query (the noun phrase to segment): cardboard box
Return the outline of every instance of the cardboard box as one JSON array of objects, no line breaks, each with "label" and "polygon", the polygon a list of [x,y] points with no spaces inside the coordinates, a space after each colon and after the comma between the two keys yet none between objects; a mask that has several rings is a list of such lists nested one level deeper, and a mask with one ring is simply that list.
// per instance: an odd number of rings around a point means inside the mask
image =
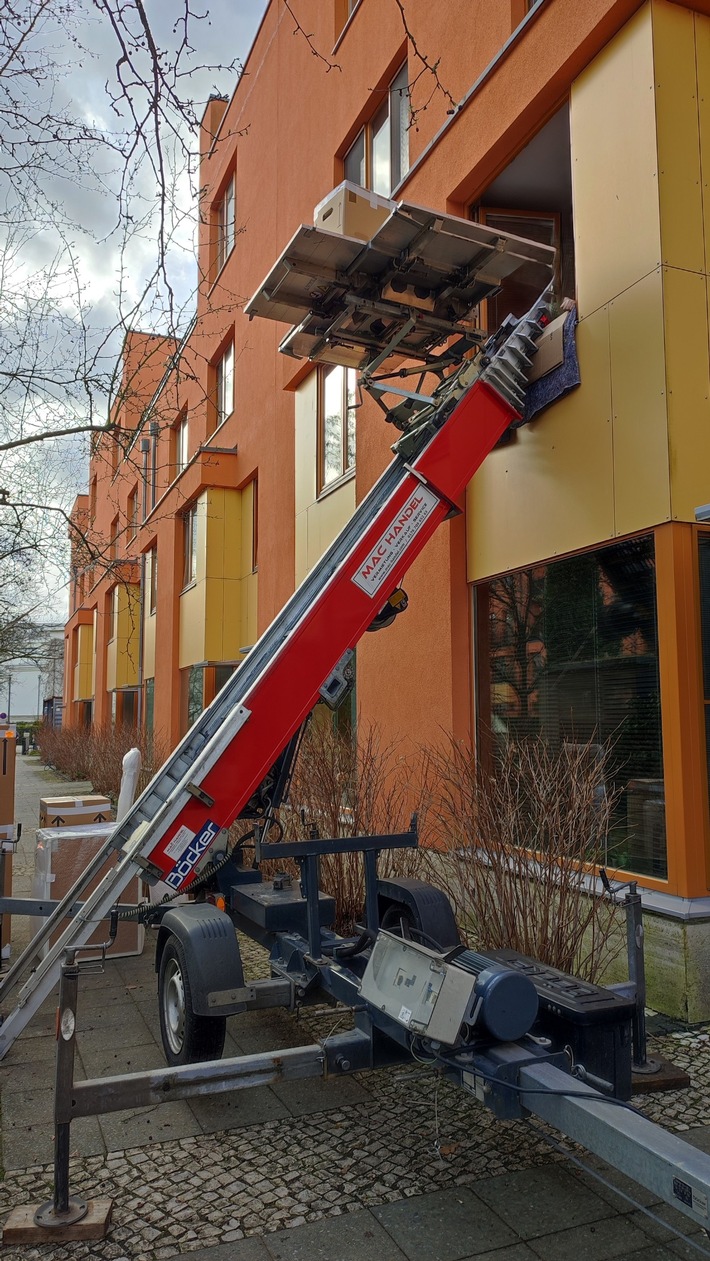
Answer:
[{"label": "cardboard box", "polygon": [[16,740],[13,728],[5,726],[0,729],[0,824],[8,824],[13,823],[15,816],[15,776],[16,754]]},{"label": "cardboard box", "polygon": [[564,312],[549,324],[537,342],[538,349],[532,359],[532,366],[528,375],[528,382],[532,383],[554,369],[561,366],[564,361],[563,329],[569,314]]},{"label": "cardboard box", "polygon": [[[103,845],[115,825],[111,823],[58,828],[39,829],[36,834],[35,866],[32,890],[32,898],[60,900],[70,889]],[[117,938],[108,953],[112,957],[141,954],[143,949],[145,929],[135,921],[124,921],[119,923]],[[140,896],[140,881],[136,875],[117,899],[123,903],[138,903]],[[117,855],[115,851],[107,860],[98,876],[92,881],[81,897],[82,902],[92,892],[108,869],[116,864]],[[108,939],[109,921],[105,920],[98,924],[87,945],[97,945]],[[44,921],[36,917],[31,920],[32,931],[36,935]],[[63,928],[57,930],[51,939],[52,943],[64,932]]]},{"label": "cardboard box", "polygon": [[78,797],[53,797],[40,799],[40,809],[39,824],[40,828],[64,827],[76,827],[96,823],[101,824],[110,821],[112,817],[111,804],[107,797],[98,795],[85,795]]},{"label": "cardboard box", "polygon": [[344,181],[314,208],[314,226],[330,232],[366,241],[370,240],[396,207],[397,203],[373,193],[349,181]]}]

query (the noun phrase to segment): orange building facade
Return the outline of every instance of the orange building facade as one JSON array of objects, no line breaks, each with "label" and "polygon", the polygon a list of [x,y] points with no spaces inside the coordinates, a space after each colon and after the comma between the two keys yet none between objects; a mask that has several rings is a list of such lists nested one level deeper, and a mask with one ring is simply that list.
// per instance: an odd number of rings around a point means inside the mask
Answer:
[{"label": "orange building facade", "polygon": [[[637,874],[649,907],[649,985],[661,1008],[697,1019],[710,1014],[710,989],[701,964],[710,942],[710,833],[707,718],[710,704],[710,536],[697,509],[710,502],[710,341],[707,322],[710,261],[710,0],[535,0],[450,0],[444,8],[405,0],[406,30],[398,7],[367,0],[299,0],[300,32],[281,0],[270,1],[233,97],[209,101],[201,130],[199,282],[195,320],[182,343],[134,332],[125,341],[114,433],[100,438],[91,458],[89,495],[78,496],[74,516],[92,551],[74,540],[71,614],[66,627],[65,723],[147,725],[173,746],[289,597],[384,468],[394,434],[370,399],[360,401],[346,372],[279,356],[283,327],[245,317],[243,308],[301,223],[313,223],[314,207],[345,177],[381,194],[469,217],[558,247],[558,295],[575,301],[582,385],[493,452],[469,487],[463,513],[443,526],[408,576],[409,610],[392,627],[357,646],[357,710],[393,738],[432,742],[442,730],[485,747],[508,734],[546,734],[551,741],[610,741],[616,746],[621,812],[609,844],[609,866]],[[489,330],[523,298],[505,289],[480,317]]]}]

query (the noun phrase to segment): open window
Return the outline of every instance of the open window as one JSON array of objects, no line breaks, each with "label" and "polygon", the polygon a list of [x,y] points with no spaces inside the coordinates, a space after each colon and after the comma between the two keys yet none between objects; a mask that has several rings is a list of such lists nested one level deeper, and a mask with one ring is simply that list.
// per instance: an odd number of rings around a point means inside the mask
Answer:
[{"label": "open window", "polygon": [[[575,298],[575,280],[569,116],[569,109],[566,103],[487,188],[472,209],[472,217],[494,229],[556,247],[557,259],[554,286],[557,298]],[[480,324],[490,333],[495,332],[508,314],[523,316],[539,295],[539,281],[523,267],[504,282],[498,293],[481,305]]]}]

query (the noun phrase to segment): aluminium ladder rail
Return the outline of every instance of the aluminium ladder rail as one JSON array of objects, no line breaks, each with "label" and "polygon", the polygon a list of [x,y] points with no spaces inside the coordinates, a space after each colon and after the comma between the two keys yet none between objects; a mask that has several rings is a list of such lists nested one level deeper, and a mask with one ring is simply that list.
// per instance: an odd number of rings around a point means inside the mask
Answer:
[{"label": "aluminium ladder rail", "polygon": [[417,425],[395,444],[396,456],[323,556],[209,707],[203,712],[86,869],[0,984],[1,1001],[102,868],[112,850],[119,850],[119,858],[26,981],[0,1028],[0,1060],[54,987],[64,950],[81,948],[135,874],[164,879],[177,891],[188,881],[204,853],[240,813],[317,700],[320,687],[347,650],[356,644],[440,523],[447,518],[470,479],[506,429],[522,413],[527,372],[547,315],[544,294],[481,372],[470,359],[440,386],[429,413],[420,412]]}]

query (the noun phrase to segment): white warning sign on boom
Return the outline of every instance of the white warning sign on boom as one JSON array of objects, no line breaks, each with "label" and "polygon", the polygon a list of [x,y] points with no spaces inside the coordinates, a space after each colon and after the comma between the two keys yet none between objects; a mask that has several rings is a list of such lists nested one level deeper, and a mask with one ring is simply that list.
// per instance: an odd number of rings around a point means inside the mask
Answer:
[{"label": "white warning sign on boom", "polygon": [[425,487],[420,486],[393,519],[376,544],[359,567],[351,581],[372,597],[378,592],[406,551],[412,540],[441,501]]}]

